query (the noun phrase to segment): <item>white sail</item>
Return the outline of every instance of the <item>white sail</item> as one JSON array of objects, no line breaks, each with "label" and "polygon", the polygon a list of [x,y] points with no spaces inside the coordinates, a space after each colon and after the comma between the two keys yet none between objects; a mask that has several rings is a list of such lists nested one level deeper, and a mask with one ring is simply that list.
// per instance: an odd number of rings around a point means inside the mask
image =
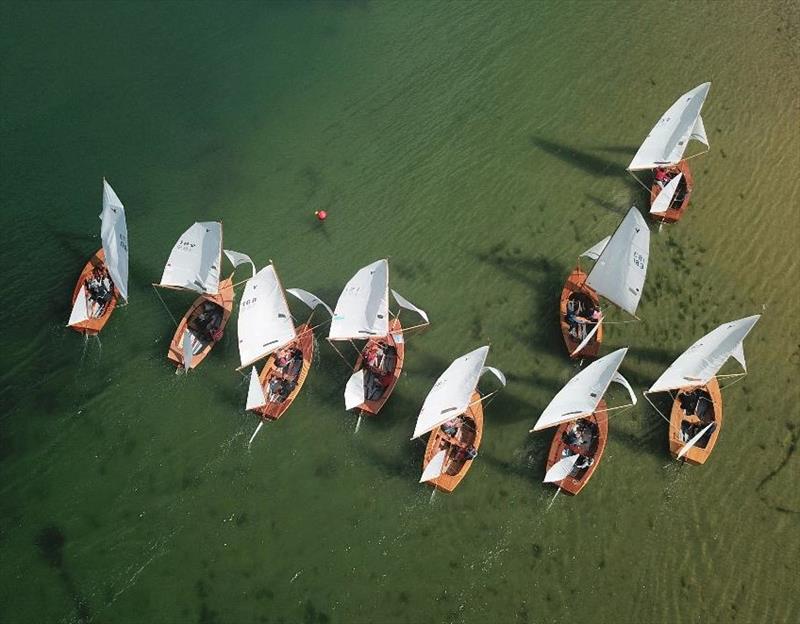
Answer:
[{"label": "white sail", "polygon": [[263,407],[267,402],[260,380],[255,367],[252,367],[245,410],[253,410]]},{"label": "white sail", "polygon": [[543,481],[543,483],[547,483],[560,482],[570,475],[573,469],[575,464],[580,456],[577,454],[573,454],[562,459],[555,463],[547,472]]},{"label": "white sail", "polygon": [[249,255],[233,250],[224,249],[223,251],[235,269],[243,263],[250,263],[252,270],[252,276],[255,276],[256,272],[256,267]]},{"label": "white sail", "polygon": [[642,144],[628,167],[629,171],[649,169],[677,164],[682,158],[690,139],[694,135],[708,146],[708,142],[702,122],[698,125],[699,116],[710,87],[710,82],[702,84],[681,96],[664,114],[654,126]]},{"label": "white sail", "polygon": [[411,439],[415,439],[446,421],[463,413],[467,408],[480,376],[489,350],[489,346],[483,346],[453,361],[437,380],[425,400],[418,418],[413,435]]},{"label": "white sail", "polygon": [[499,380],[503,387],[507,386],[507,381],[505,375],[498,369],[494,367],[488,366],[483,366],[481,373],[481,377],[485,372],[490,372]]},{"label": "white sail", "polygon": [[296,338],[295,328],[282,287],[273,265],[267,265],[252,278],[248,280],[239,306],[238,325],[239,348],[241,367],[246,366],[273,352]]},{"label": "white sail", "polygon": [[182,354],[184,369],[187,371],[192,368],[193,356],[192,336],[190,330],[185,329],[182,341]]},{"label": "white sail", "polygon": [[632,387],[628,381],[618,372],[612,377],[612,382],[623,386],[627,391],[629,395],[632,405],[636,405],[638,403],[638,399]]},{"label": "white sail", "polygon": [[680,459],[687,452],[699,442],[708,430],[712,428],[716,424],[713,422],[711,422],[702,429],[680,449],[680,450],[676,458]]},{"label": "white sail", "polygon": [[709,143],[706,132],[703,120],[701,115],[698,115],[697,120],[690,136],[690,138],[700,141],[708,147]]},{"label": "white sail", "polygon": [[597,260],[603,251],[610,240],[611,236],[609,235],[582,253],[580,257],[585,257],[589,258],[593,260]]},{"label": "white sail", "polygon": [[593,362],[567,382],[565,386],[555,395],[540,417],[531,431],[535,431],[561,424],[593,413],[615,375],[627,352],[627,348],[622,348]]},{"label": "white sail", "polygon": [[73,326],[81,323],[89,319],[89,314],[85,286],[82,285],[75,300],[67,326]]},{"label": "white sail", "polygon": [[101,236],[103,249],[105,253],[105,263],[111,278],[121,297],[126,301],[128,300],[128,279],[129,269],[127,228],[124,207],[112,187],[103,179],[103,202],[101,215]]},{"label": "white sail", "polygon": [[761,315],[755,315],[721,325],[697,341],[679,357],[672,364],[649,389],[649,393],[694,386],[704,385],[710,381],[730,357],[736,355],[740,363],[744,358],[741,344]]},{"label": "white sail", "polygon": [[337,302],[332,321],[328,338],[332,340],[365,339],[386,336],[389,332],[388,285],[388,261],[383,259],[362,268],[347,283]]},{"label": "white sail", "polygon": [[427,313],[423,310],[417,307],[407,300],[394,290],[391,290],[391,292],[399,306],[406,309],[417,313],[420,317],[424,319],[425,323],[429,323],[429,319]]},{"label": "white sail", "polygon": [[365,400],[365,389],[364,385],[365,377],[365,370],[362,368],[355,372],[349,379],[346,385],[344,396],[345,400],[345,406],[346,410],[350,410],[362,404]]},{"label": "white sail", "polygon": [[421,483],[433,480],[441,476],[444,470],[444,464],[446,460],[447,452],[446,450],[442,450],[435,454],[431,459],[426,466],[419,481]]},{"label": "white sail", "polygon": [[222,245],[222,225],[218,222],[197,222],[183,233],[174,246],[164,269],[160,285],[192,290],[201,293],[218,294],[219,286]]},{"label": "white sail", "polygon": [[328,311],[331,316],[333,316],[333,310],[323,301],[318,297],[308,291],[297,288],[290,288],[285,291],[292,295],[307,305],[310,309],[314,310],[318,306],[322,306]]},{"label": "white sail", "polygon": [[669,208],[681,181],[683,177],[682,171],[675,176],[666,184],[653,202],[649,212],[652,214],[656,214],[665,213]]},{"label": "white sail", "polygon": [[602,314],[594,325],[592,329],[589,331],[581,342],[573,351],[570,355],[572,358],[576,355],[586,347],[595,335],[598,332],[603,320]]},{"label": "white sail", "polygon": [[634,316],[640,300],[646,276],[649,251],[650,231],[642,216],[636,208],[632,207],[611,237],[586,279],[586,284],[598,293],[630,314]]}]

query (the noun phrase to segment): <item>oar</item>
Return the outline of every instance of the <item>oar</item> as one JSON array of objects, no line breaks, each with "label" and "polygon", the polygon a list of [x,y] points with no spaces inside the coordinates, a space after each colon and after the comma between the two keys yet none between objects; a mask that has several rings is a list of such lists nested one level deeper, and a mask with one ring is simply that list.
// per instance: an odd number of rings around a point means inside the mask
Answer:
[{"label": "oar", "polygon": [[256,436],[259,432],[263,426],[265,422],[264,420],[261,420],[257,428],[251,437],[248,443],[248,450]]},{"label": "oar", "polygon": [[559,487],[556,493],[548,506],[546,511],[549,511],[550,507],[551,508],[560,492],[561,492],[561,487]]}]

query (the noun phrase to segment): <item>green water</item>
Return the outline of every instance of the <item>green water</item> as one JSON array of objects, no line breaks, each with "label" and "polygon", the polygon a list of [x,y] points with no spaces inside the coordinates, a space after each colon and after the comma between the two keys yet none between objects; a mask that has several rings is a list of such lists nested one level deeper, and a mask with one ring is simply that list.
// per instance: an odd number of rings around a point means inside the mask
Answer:
[{"label": "green water", "polygon": [[[0,3],[0,213],[4,324],[0,442],[0,622],[512,623],[797,622],[800,545],[797,292],[800,184],[799,14],[796,3],[380,3]],[[708,465],[681,467],[669,459],[665,425],[645,402],[612,418],[605,459],[580,497],[560,496],[547,512],[553,490],[540,484],[552,431],[527,434],[541,410],[575,370],[566,357],[556,323],[557,294],[578,253],[612,231],[626,209],[646,196],[623,169],[652,124],[679,94],[708,79],[714,83],[703,113],[713,150],[695,162],[696,194],[683,222],[652,236],[649,275],[639,312],[645,323],[609,327],[606,348],[632,347],[621,371],[639,389],[647,387],[685,346],[722,321],[764,313],[746,344],[750,376],[725,392],[726,423]],[[193,220],[224,219],[226,246],[249,253],[260,266],[273,259],[285,284],[309,289],[332,303],[354,270],[380,257],[390,257],[392,286],[431,313],[432,328],[409,342],[404,376],[385,410],[354,433],[355,417],[342,409],[346,366],[324,343],[301,395],[283,419],[264,428],[249,453],[245,447],[257,419],[243,412],[247,381],[238,374],[235,328],[193,375],[178,378],[165,356],[173,325],[151,289],[176,238]],[[457,491],[449,496],[418,484],[424,445],[408,440],[425,393],[450,360],[490,341],[489,363],[508,373],[509,386],[487,407],[482,453]],[[131,254],[130,305],[115,312],[98,343],[65,329],[73,285],[83,263],[98,247],[101,179],[105,174],[127,207]],[[172,314],[182,314],[192,297],[166,293]],[[323,228],[312,217],[319,208],[331,214]]]}]

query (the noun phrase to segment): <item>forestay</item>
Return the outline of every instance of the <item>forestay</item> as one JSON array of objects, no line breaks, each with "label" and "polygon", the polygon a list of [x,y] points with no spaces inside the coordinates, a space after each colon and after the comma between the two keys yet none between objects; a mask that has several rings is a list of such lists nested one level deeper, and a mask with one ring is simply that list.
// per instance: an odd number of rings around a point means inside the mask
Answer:
[{"label": "forestay", "polygon": [[217,294],[219,289],[222,243],[222,225],[218,222],[200,222],[193,224],[178,240],[171,251],[159,285],[193,290],[200,293]]},{"label": "forestay", "polygon": [[111,278],[121,297],[126,301],[128,300],[128,278],[129,270],[128,247],[128,237],[124,206],[113,189],[104,178],[103,183],[103,200],[102,211],[100,215],[102,244],[105,255],[105,263]]},{"label": "forestay", "polygon": [[675,176],[666,184],[653,202],[650,209],[650,214],[658,214],[665,213],[670,207],[681,180],[683,179],[683,173],[681,172]]},{"label": "forestay", "polygon": [[679,357],[673,363],[658,379],[647,392],[651,393],[707,384],[731,356],[735,357],[746,371],[742,342],[761,316],[755,315],[721,325],[697,341]]},{"label": "forestay", "polygon": [[330,340],[367,339],[373,337],[387,336],[389,331],[388,286],[388,261],[383,259],[362,268],[347,283],[337,302],[328,336]]},{"label": "forestay", "polygon": [[652,169],[658,167],[675,165],[681,160],[691,137],[709,146],[700,112],[712,83],[708,82],[702,84],[681,96],[664,114],[654,126],[642,144],[628,167],[629,171]]},{"label": "forestay", "polygon": [[469,405],[472,394],[483,371],[484,364],[489,350],[489,346],[483,346],[453,361],[445,371],[437,380],[425,400],[418,418],[413,435],[411,439],[415,439],[446,421],[463,413]]},{"label": "forestay", "polygon": [[593,413],[617,373],[619,367],[627,352],[627,348],[622,348],[593,362],[583,370],[576,375],[559,391],[546,408],[531,431],[536,431],[560,424]]},{"label": "forestay", "polygon": [[642,216],[636,208],[632,207],[609,240],[586,279],[586,284],[634,317],[640,300],[646,276],[649,252],[650,231]]},{"label": "forestay", "polygon": [[267,265],[252,278],[248,280],[239,306],[238,327],[240,361],[242,367],[254,362],[280,348],[296,338],[296,332],[284,293],[273,265]]}]

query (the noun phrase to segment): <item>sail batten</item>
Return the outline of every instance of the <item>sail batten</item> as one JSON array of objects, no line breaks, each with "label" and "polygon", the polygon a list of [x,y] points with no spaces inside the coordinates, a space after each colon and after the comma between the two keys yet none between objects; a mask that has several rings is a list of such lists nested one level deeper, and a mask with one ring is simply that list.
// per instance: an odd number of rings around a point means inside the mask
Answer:
[{"label": "sail batten", "polygon": [[180,288],[207,294],[218,294],[219,288],[222,247],[222,225],[218,222],[197,222],[184,232],[173,247],[161,278],[160,286]]},{"label": "sail batten", "polygon": [[102,211],[100,215],[102,244],[105,256],[105,264],[109,272],[110,276],[122,299],[128,301],[128,279],[129,269],[128,246],[128,237],[124,206],[110,184],[104,178],[103,183],[103,192]]},{"label": "sail batten", "polygon": [[711,82],[702,84],[681,96],[662,116],[648,134],[628,167],[629,171],[652,169],[661,166],[671,166],[677,164],[682,159],[691,137],[709,145],[703,122],[700,118],[700,112],[708,93]]},{"label": "sail batten", "polygon": [[239,349],[241,366],[246,366],[266,356],[295,339],[297,335],[281,284],[273,265],[268,265],[256,273],[254,277],[248,280],[239,306],[238,325]]},{"label": "sail batten", "polygon": [[565,386],[555,395],[540,417],[531,431],[535,431],[554,426],[573,420],[582,415],[592,414],[602,399],[611,381],[617,381],[618,369],[627,352],[627,348],[622,348],[593,362],[567,382]]},{"label": "sail batten", "polygon": [[634,317],[640,300],[646,277],[649,253],[650,231],[644,219],[636,207],[632,207],[604,247],[597,260],[587,277],[585,284]]},{"label": "sail batten", "polygon": [[744,360],[743,341],[761,316],[755,315],[721,325],[698,340],[676,359],[673,363],[656,381],[648,391],[650,393],[706,384],[713,378],[729,358],[733,357],[743,364]]},{"label": "sail batten", "polygon": [[389,332],[388,261],[383,259],[361,268],[347,283],[337,302],[328,336],[330,340],[360,339],[387,336]]},{"label": "sail batten", "polygon": [[412,440],[417,438],[448,420],[457,416],[466,411],[469,405],[472,394],[484,369],[484,365],[490,346],[483,346],[453,361],[437,380],[425,400],[417,420]]}]

